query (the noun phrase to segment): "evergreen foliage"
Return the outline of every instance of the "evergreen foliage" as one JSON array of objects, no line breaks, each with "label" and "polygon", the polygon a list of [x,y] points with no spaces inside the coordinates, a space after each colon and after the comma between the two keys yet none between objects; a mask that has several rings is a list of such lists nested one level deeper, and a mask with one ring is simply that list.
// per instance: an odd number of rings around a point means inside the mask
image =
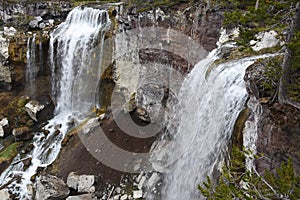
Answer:
[{"label": "evergreen foliage", "polygon": [[291,81],[288,89],[292,100],[300,102],[300,47],[300,31],[296,31],[294,35],[290,42],[289,41],[288,47],[291,51],[292,52],[291,63]]},{"label": "evergreen foliage", "polygon": [[249,155],[249,152],[241,151],[236,147],[233,147],[231,155],[232,155],[230,162],[227,166],[224,166],[217,183],[213,183],[209,176],[202,186],[198,184],[198,188],[202,194],[204,196],[209,200],[224,200],[239,199],[243,200],[262,199],[290,199],[295,200],[300,198],[300,175],[295,175],[292,163],[290,159],[273,173],[266,170],[264,176],[260,176],[253,167],[251,170],[246,170],[245,165],[245,155]]},{"label": "evergreen foliage", "polygon": [[292,0],[285,1],[275,0],[260,0],[258,8],[255,8],[256,0],[248,1],[245,3],[242,1],[230,0],[229,7],[233,7],[234,11],[225,13],[225,19],[224,23],[225,27],[230,28],[235,27],[239,27],[240,31],[240,36],[237,42],[238,45],[246,47],[250,46],[249,42],[253,39],[258,32],[266,30],[274,29],[280,32],[287,28],[289,24],[293,14],[293,9],[295,5],[296,1]]}]

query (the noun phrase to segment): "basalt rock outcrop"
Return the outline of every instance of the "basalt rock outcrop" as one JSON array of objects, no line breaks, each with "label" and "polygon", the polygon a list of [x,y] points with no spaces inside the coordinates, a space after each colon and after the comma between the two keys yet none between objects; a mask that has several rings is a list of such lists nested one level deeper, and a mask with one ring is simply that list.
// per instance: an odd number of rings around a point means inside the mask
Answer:
[{"label": "basalt rock outcrop", "polygon": [[[219,10],[207,9],[205,5],[200,3],[190,4],[179,3],[175,6],[166,5],[154,8],[141,8],[134,6],[119,6],[115,8],[116,12],[116,16],[111,16],[114,26],[114,33],[112,42],[118,47],[114,50],[105,50],[104,52],[113,52],[111,56],[104,53],[104,58],[105,62],[110,60],[114,69],[112,77],[117,86],[114,91],[117,97],[117,104],[126,107],[131,107],[130,102],[136,106],[143,108],[148,112],[151,121],[161,121],[160,117],[164,116],[176,101],[176,95],[179,89],[184,76],[192,69],[195,64],[205,57],[207,52],[215,48],[220,32],[223,10]],[[161,37],[155,38],[155,32],[161,34]],[[159,47],[160,44],[169,48],[165,49]],[[114,60],[112,59],[121,55],[121,59]],[[104,43],[104,49],[109,49]],[[198,59],[193,54],[193,53],[198,54]],[[123,41],[130,41],[126,45]],[[133,94],[136,98],[132,101]],[[149,30],[151,26],[153,30]]]},{"label": "basalt rock outcrop", "polygon": [[254,162],[258,172],[263,173],[265,168],[272,171],[281,166],[281,162],[285,162],[290,158],[292,159],[295,170],[298,174],[300,171],[300,151],[299,147],[300,141],[300,128],[299,124],[300,118],[300,110],[291,106],[278,104],[276,100],[276,95],[264,87],[263,83],[267,83],[269,78],[265,73],[268,60],[257,62],[246,70],[245,80],[250,98],[251,103],[250,106],[250,115],[248,119],[254,123],[256,130],[256,143],[255,143],[258,154],[263,155],[258,158]]},{"label": "basalt rock outcrop", "polygon": [[4,57],[0,53],[0,92],[3,91],[10,91],[12,88],[12,73],[10,65],[8,65],[8,63]]}]

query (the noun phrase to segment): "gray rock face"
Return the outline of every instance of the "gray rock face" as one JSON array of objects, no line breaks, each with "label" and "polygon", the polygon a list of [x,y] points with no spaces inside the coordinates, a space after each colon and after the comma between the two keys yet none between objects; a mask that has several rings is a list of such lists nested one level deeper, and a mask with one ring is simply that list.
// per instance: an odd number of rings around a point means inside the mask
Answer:
[{"label": "gray rock face", "polygon": [[250,115],[246,123],[246,127],[251,125],[255,131],[255,146],[258,154],[263,154],[264,156],[254,161],[255,166],[258,172],[263,173],[267,169],[273,171],[277,168],[280,167],[282,162],[286,162],[288,158],[292,158],[295,173],[300,173],[300,151],[299,147],[300,141],[299,131],[300,132],[299,122],[300,110],[296,108],[286,105],[282,105],[276,102],[272,103],[266,103],[265,99],[270,99],[271,102],[273,98],[273,92],[264,88],[263,83],[268,81],[268,77],[264,76],[264,72],[268,63],[267,60],[263,62],[255,63],[246,70],[246,73],[244,78],[250,98],[247,104],[250,111]]},{"label": "gray rock face", "polygon": [[8,50],[9,46],[9,42],[8,39],[7,39],[0,34],[0,55],[1,55],[5,58],[3,59],[8,59],[9,55]]},{"label": "gray rock face", "polygon": [[12,76],[10,68],[6,63],[5,59],[0,55],[0,91],[10,91],[12,88]]},{"label": "gray rock face", "polygon": [[44,200],[57,199],[61,199],[66,198],[69,194],[70,193],[69,189],[63,181],[63,180],[51,175],[47,175],[45,176],[41,176],[39,180],[36,182],[35,187],[36,194],[35,197],[36,200]]},{"label": "gray rock face", "polygon": [[[22,17],[22,19],[27,18],[31,16],[38,16],[37,21],[37,22],[41,22],[40,18],[50,18],[63,19],[65,18],[72,7],[70,2],[63,1],[59,1],[29,2],[25,1],[17,2],[3,1],[0,5],[0,17],[5,23],[9,21],[10,23],[18,25],[26,25],[24,24],[19,24],[23,22],[18,18]],[[25,21],[27,20],[22,20]]]}]

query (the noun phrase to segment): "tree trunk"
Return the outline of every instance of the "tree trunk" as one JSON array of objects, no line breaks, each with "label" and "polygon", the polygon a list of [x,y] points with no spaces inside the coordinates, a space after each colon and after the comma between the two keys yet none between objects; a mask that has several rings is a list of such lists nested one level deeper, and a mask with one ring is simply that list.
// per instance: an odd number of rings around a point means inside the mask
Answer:
[{"label": "tree trunk", "polygon": [[[283,73],[280,79],[279,87],[279,91],[278,98],[280,103],[283,104],[289,104],[299,109],[300,109],[300,103],[296,102],[292,102],[289,96],[288,91],[288,87],[290,82],[291,72],[291,61],[293,52],[287,47],[286,48],[284,58],[282,66],[282,73]],[[295,32],[296,31],[300,31],[300,14],[299,1],[296,5],[296,9],[295,14],[290,32],[290,33],[287,38],[287,42],[289,42],[292,38]]]}]

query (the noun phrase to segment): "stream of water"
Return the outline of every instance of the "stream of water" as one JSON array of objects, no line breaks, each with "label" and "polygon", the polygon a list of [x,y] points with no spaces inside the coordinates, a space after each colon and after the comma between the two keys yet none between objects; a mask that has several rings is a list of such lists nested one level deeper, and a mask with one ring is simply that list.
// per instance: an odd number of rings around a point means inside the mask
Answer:
[{"label": "stream of water", "polygon": [[29,94],[30,92],[30,96],[34,94],[35,92],[35,79],[38,70],[35,62],[36,60],[36,35],[35,33],[32,37],[28,37],[27,44],[26,61],[27,59],[26,72],[26,82],[28,86],[30,89]]},{"label": "stream of water", "polygon": [[197,185],[205,181],[207,176],[211,176],[217,170],[227,151],[227,147],[229,143],[235,122],[240,112],[244,106],[248,95],[245,86],[243,78],[247,67],[251,65],[258,59],[273,56],[272,54],[249,57],[231,61],[216,65],[212,64],[219,56],[220,50],[225,46],[220,46],[219,48],[211,52],[207,58],[199,62],[184,81],[179,94],[179,102],[175,110],[174,119],[178,124],[175,126],[170,126],[169,130],[174,136],[170,146],[172,147],[167,154],[167,162],[172,164],[165,176],[162,192],[162,199],[166,200],[183,199],[201,199],[200,192],[197,188]]},{"label": "stream of water", "polygon": [[[28,189],[31,183],[31,178],[36,172],[39,167],[46,167],[52,163],[56,158],[60,150],[62,141],[70,126],[70,121],[74,119],[79,119],[78,112],[82,115],[89,112],[95,101],[95,93],[100,73],[101,51],[101,45],[103,41],[105,33],[110,25],[110,20],[106,11],[97,9],[77,7],[70,12],[65,22],[61,24],[55,29],[51,35],[50,44],[50,54],[52,77],[52,94],[54,94],[56,104],[55,117],[43,128],[49,131],[49,134],[39,133],[35,133],[33,141],[33,150],[24,157],[31,159],[31,165],[27,168],[25,168],[20,155],[17,155],[10,166],[0,175],[0,185],[9,183],[11,192],[21,199],[32,198]],[[26,80],[31,82],[36,74],[36,67],[32,61],[35,60],[36,52],[35,35],[28,39],[27,61]]]}]

